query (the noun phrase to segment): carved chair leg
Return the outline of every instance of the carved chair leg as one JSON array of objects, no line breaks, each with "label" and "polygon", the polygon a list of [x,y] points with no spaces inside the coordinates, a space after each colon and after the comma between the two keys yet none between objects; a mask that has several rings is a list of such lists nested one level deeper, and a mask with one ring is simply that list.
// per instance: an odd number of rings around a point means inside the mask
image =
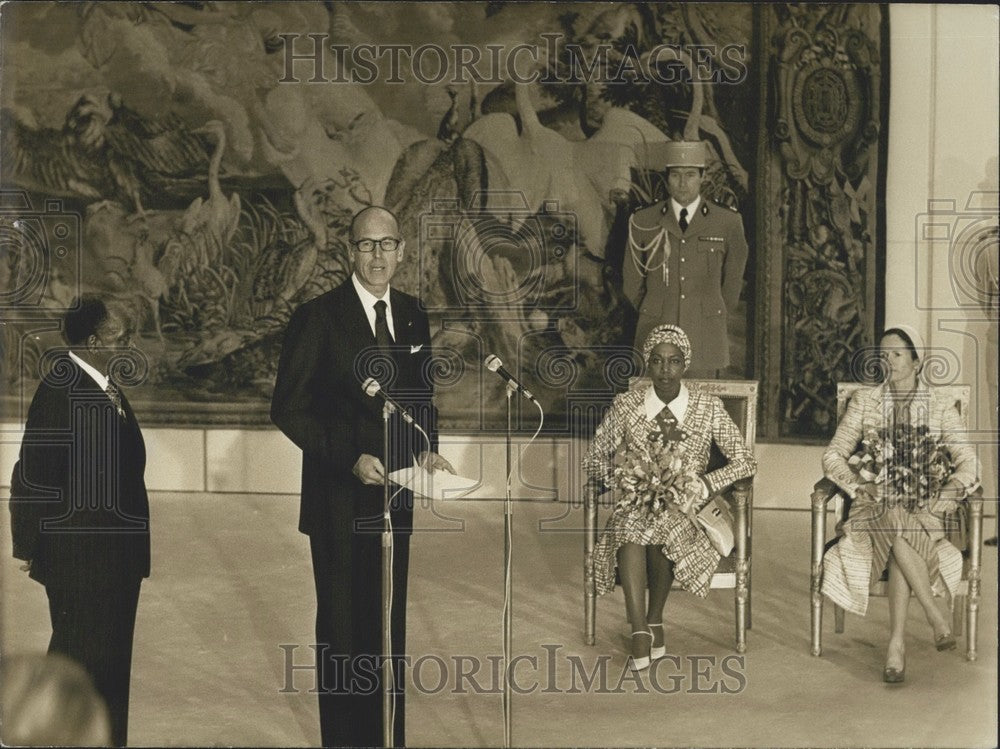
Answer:
[{"label": "carved chair leg", "polygon": [[821,594],[813,593],[811,604],[811,652],[813,656],[820,656],[822,653],[822,621],[823,603]]},{"label": "carved chair leg", "polygon": [[735,590],[736,606],[736,651],[741,654],[746,652],[747,609],[747,600],[745,594],[745,590],[741,590],[738,583],[736,592]]},{"label": "carved chair leg", "polygon": [[983,506],[980,488],[978,497],[974,495],[968,499],[969,521],[968,525],[969,531],[969,560],[966,623],[967,641],[966,659],[973,662],[977,657],[978,613],[981,591],[981,568],[982,550]]},{"label": "carved chair leg", "polygon": [[842,634],[845,630],[845,610],[837,605],[834,605],[835,631],[838,634]]},{"label": "carved chair leg", "polygon": [[967,609],[965,613],[966,625],[967,651],[966,655],[967,661],[975,661],[977,657],[978,623],[978,604],[979,595],[978,590],[974,596],[970,594],[967,598]]},{"label": "carved chair leg", "polygon": [[749,530],[748,521],[749,491],[742,489],[734,489],[733,493],[736,514],[735,521],[736,561],[735,568],[736,650],[741,654],[746,652],[746,631],[749,625],[750,573],[750,566],[748,542]]},{"label": "carved chair leg", "polygon": [[747,567],[747,587],[746,610],[745,618],[747,631],[752,629],[752,548],[753,543],[752,536],[752,513],[748,499],[747,516],[747,545],[746,549]]},{"label": "carved chair leg", "polygon": [[594,550],[596,545],[597,529],[597,501],[585,491],[584,508],[584,546],[584,593],[585,641],[587,645],[594,646],[596,639],[596,583],[594,565]]},{"label": "carved chair leg", "polygon": [[585,568],[584,572],[585,582],[584,612],[585,618],[585,641],[587,645],[594,646],[596,638],[595,634],[596,616],[596,602],[592,584],[593,576],[593,558],[588,554],[585,560]]},{"label": "carved chair leg", "polygon": [[965,622],[966,596],[961,594],[957,594],[951,597],[950,604],[950,608],[952,623],[952,631],[956,637],[961,637],[966,633],[964,628]]},{"label": "carved chair leg", "polygon": [[822,627],[823,597],[821,591],[823,568],[823,560],[826,532],[826,506],[824,496],[815,492],[812,499],[811,560],[811,577],[810,582],[811,604],[811,654],[819,657],[822,653]]}]

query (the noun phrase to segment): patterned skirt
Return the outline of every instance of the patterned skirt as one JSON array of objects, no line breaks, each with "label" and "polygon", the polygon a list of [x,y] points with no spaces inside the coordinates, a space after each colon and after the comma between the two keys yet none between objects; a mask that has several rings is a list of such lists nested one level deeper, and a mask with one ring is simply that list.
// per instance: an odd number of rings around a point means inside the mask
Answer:
[{"label": "patterned skirt", "polygon": [[866,613],[870,586],[881,578],[886,568],[894,539],[898,537],[906,541],[925,562],[932,587],[936,595],[954,594],[960,581],[963,565],[961,552],[945,538],[943,521],[940,517],[925,510],[910,512],[898,505],[887,510],[877,503],[870,503],[853,509],[850,516],[852,533],[844,537],[824,555],[824,566],[822,592],[834,602],[846,610],[862,616]]},{"label": "patterned skirt", "polygon": [[662,545],[662,555],[674,562],[674,578],[683,588],[700,597],[705,597],[709,590],[711,579],[720,561],[720,555],[711,544],[703,530],[684,514],[673,510],[667,511],[651,522],[632,506],[619,505],[615,508],[594,550],[594,571],[597,593],[603,595],[614,590],[618,548],[627,543],[646,545]]}]

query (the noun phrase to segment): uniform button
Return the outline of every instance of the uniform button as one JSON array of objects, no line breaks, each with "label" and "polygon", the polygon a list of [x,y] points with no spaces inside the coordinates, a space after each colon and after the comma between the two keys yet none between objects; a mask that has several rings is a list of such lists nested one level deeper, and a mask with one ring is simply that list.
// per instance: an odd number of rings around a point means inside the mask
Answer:
[{"label": "uniform button", "polygon": [[681,257],[680,261],[683,262],[685,262],[685,258],[683,257]]},{"label": "uniform button", "polygon": [[683,239],[681,239],[681,244],[682,244],[686,243],[686,239],[681,238]]},{"label": "uniform button", "polygon": [[680,297],[681,299],[685,299],[685,295],[683,294],[681,294]]},{"label": "uniform button", "polygon": [[681,281],[684,281],[686,277],[682,276],[680,278]]}]

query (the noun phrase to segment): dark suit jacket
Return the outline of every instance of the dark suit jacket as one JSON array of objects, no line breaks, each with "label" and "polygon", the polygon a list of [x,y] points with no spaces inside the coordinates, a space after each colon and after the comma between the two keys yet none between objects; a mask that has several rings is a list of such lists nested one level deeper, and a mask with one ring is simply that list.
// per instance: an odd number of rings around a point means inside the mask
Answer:
[{"label": "dark suit jacket", "polygon": [[[347,540],[356,520],[373,517],[378,531],[383,499],[382,486],[366,486],[351,473],[355,462],[363,452],[383,459],[382,399],[365,395],[361,387],[367,377],[376,377],[383,389],[408,410],[429,435],[432,449],[437,450],[437,414],[432,402],[433,388],[428,369],[431,354],[429,323],[416,298],[392,288],[390,294],[395,336],[391,361],[377,351],[374,335],[350,278],[335,289],[301,305],[292,316],[286,330],[271,407],[271,420],[303,451],[300,531],[307,534],[330,534],[336,539]],[[388,467],[390,471],[413,464],[413,456],[428,448],[424,438],[394,413],[390,421],[391,454]],[[412,527],[412,499],[405,506],[393,509],[394,528],[403,531]]]},{"label": "dark suit jacket", "polygon": [[126,398],[122,398],[127,417],[121,419],[107,395],[67,354],[56,356],[51,369],[38,387],[30,406],[19,458],[13,472],[10,508],[14,557],[32,562],[30,577],[48,586],[66,587],[81,586],[89,587],[114,586],[150,575],[149,502],[144,482],[145,448],[141,432]]}]

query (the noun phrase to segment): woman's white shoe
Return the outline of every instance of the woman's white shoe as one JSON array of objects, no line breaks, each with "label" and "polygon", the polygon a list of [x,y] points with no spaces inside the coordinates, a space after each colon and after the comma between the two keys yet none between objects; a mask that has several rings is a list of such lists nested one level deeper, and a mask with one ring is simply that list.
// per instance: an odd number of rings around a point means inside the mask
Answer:
[{"label": "woman's white shoe", "polygon": [[[663,658],[666,653],[665,643],[659,646],[651,645],[650,654],[650,660],[657,660]],[[662,623],[647,623],[647,627],[658,627],[662,629]]]},{"label": "woman's white shoe", "polygon": [[[651,660],[649,656],[645,656],[637,657],[633,655],[630,655],[629,660],[629,664],[633,671],[638,672],[647,669],[650,665]],[[642,631],[632,632],[632,636],[633,638],[638,635],[647,635],[652,643],[653,633],[647,629]]]}]

